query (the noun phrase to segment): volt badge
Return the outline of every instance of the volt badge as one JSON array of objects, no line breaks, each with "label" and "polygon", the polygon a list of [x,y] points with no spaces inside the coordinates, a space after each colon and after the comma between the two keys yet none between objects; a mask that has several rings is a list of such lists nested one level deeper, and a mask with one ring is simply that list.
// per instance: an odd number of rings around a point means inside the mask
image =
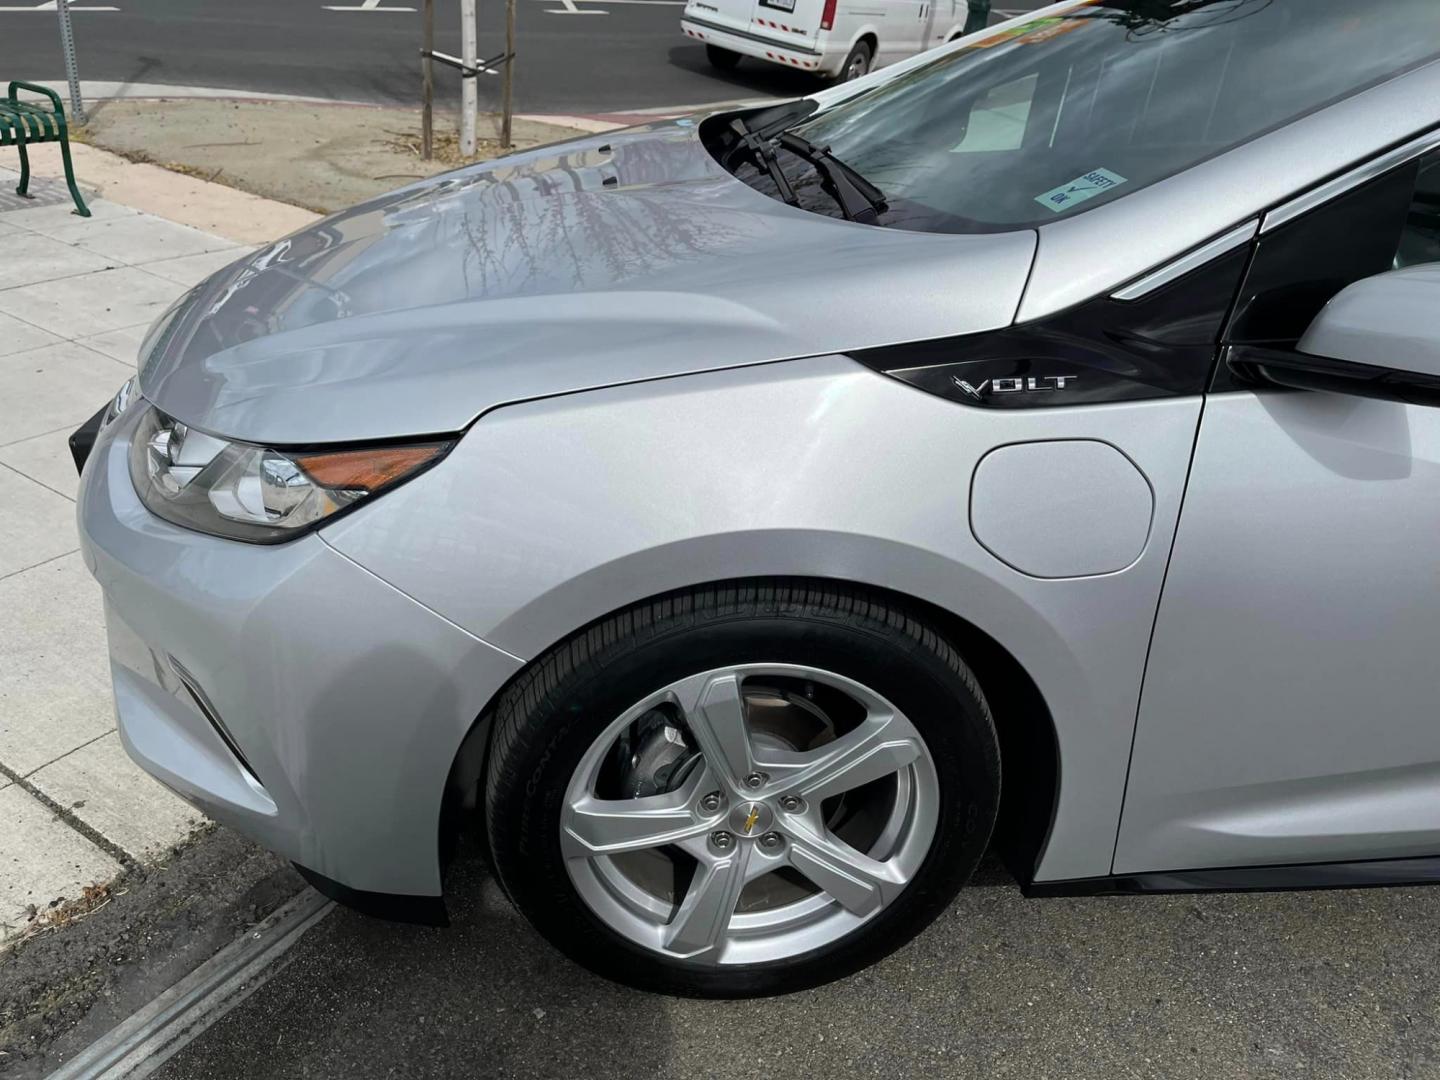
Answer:
[{"label": "volt badge", "polygon": [[991,378],[974,385],[958,376],[951,376],[952,383],[971,399],[982,402],[995,395],[1010,394],[1053,393],[1073,388],[1073,384],[1079,380],[1077,376],[1063,376]]}]

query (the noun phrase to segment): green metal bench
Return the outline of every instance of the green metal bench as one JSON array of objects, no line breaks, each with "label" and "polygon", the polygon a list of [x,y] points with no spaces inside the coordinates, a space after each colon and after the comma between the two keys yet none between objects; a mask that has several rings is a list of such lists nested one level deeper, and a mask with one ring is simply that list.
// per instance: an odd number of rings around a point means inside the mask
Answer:
[{"label": "green metal bench", "polygon": [[[28,198],[29,168],[27,145],[54,142],[60,144],[67,185],[76,206],[75,213],[83,217],[91,216],[76,185],[71,159],[65,114],[58,95],[45,87],[17,80],[9,83],[8,97],[0,100],[0,147],[14,145],[18,148],[21,170],[16,193]],[[17,88],[47,96],[53,104],[53,111],[17,99]]]}]

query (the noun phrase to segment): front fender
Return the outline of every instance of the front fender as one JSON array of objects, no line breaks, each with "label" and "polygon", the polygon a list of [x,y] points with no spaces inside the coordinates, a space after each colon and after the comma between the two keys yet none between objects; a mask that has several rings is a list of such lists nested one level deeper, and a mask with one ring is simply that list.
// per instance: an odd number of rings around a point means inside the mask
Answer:
[{"label": "front fender", "polygon": [[[1054,713],[1063,771],[1059,808],[1039,879],[1109,873],[1145,653],[1199,412],[1199,399],[995,413],[947,402],[870,371],[839,355],[587,392],[505,407],[482,418],[441,465],[321,534],[343,553],[476,636],[516,656],[532,658],[596,618],[664,591],[728,578],[799,575],[862,582],[924,599],[965,619],[997,640],[1029,673]],[[1149,479],[1156,495],[1153,528],[1140,558],[1121,572],[1055,580],[1029,577],[993,557],[971,534],[968,517],[971,477],[978,462],[996,446],[1016,441],[1095,438],[1117,445]]]}]

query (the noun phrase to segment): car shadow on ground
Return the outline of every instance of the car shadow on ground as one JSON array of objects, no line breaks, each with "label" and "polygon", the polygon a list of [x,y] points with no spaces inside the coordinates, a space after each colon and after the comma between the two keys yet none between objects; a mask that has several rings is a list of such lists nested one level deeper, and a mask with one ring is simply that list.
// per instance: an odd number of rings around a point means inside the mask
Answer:
[{"label": "car shadow on ground", "polygon": [[473,842],[466,842],[447,879],[453,926],[436,929],[389,924],[338,908],[291,951],[289,966],[157,1074],[166,1078],[465,1076],[565,1077],[974,1076],[1345,1077],[1433,1075],[1440,1064],[1440,998],[1434,985],[1440,888],[1259,895],[1025,900],[1007,873],[989,860],[945,915],[910,944],[871,970],[811,991],[756,1002],[675,999],[634,991],[589,974],[552,950],[506,902]]},{"label": "car shadow on ground", "polygon": [[744,58],[734,71],[721,71],[709,64],[703,45],[681,44],[670,48],[667,59],[672,66],[706,78],[717,84],[717,91],[732,99],[760,97],[794,98],[813,94],[833,84],[822,78],[749,57]]}]

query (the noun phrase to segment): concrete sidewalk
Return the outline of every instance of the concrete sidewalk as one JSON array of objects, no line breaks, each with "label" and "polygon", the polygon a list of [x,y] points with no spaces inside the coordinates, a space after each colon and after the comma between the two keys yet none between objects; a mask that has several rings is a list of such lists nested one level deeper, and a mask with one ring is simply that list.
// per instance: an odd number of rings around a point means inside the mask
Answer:
[{"label": "concrete sidewalk", "polygon": [[0,163],[0,943],[14,939],[85,889],[159,858],[203,823],[198,814],[131,764],[116,734],[99,589],[82,564],[73,520],[77,480],[66,438],[134,373],[137,350],[147,327],[169,303],[198,281],[253,248],[314,220],[309,212],[76,145],[76,171],[92,199],[90,220],[72,215],[53,145],[31,149],[35,201],[26,204],[12,196],[18,173]]}]

